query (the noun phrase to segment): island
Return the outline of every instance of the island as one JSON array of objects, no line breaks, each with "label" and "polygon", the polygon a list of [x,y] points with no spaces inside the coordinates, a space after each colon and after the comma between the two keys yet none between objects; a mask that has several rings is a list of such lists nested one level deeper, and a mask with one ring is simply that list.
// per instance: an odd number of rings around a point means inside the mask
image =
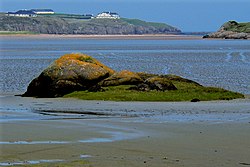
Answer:
[{"label": "island", "polygon": [[231,21],[224,23],[217,32],[211,33],[204,36],[202,37],[205,38],[213,38],[230,39],[250,39],[250,22],[240,23],[239,23],[235,21]]}]

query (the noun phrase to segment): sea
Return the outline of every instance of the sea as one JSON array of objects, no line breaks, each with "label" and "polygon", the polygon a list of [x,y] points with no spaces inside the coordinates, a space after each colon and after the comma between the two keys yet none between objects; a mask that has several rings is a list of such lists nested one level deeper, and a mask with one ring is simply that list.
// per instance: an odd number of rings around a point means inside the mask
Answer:
[{"label": "sea", "polygon": [[30,82],[41,73],[44,69],[61,56],[68,53],[84,53],[92,56],[113,69],[117,71],[126,70],[137,72],[144,72],[158,74],[175,74],[195,81],[205,86],[219,87],[245,94],[250,94],[250,40],[183,40],[142,40],[136,39],[132,40],[128,39],[124,40],[93,39],[73,38],[44,38],[6,37],[1,37],[0,74],[0,95],[10,95],[21,94],[25,92]]}]

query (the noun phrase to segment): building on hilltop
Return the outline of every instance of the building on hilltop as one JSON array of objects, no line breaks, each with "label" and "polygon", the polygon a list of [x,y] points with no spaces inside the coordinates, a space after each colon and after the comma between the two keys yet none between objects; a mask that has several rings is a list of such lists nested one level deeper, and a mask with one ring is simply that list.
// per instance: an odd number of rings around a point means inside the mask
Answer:
[{"label": "building on hilltop", "polygon": [[83,14],[83,16],[84,16],[89,19],[90,19],[94,18],[94,15],[92,14]]},{"label": "building on hilltop", "polygon": [[54,14],[55,12],[51,9],[32,9],[30,10],[37,14]]},{"label": "building on hilltop", "polygon": [[22,17],[35,17],[38,15],[36,13],[30,10],[20,10],[16,12],[10,12],[6,13],[7,16],[11,16]]},{"label": "building on hilltop", "polygon": [[96,18],[101,19],[120,19],[120,18],[119,14],[112,12],[101,12],[103,13],[99,13],[96,17]]},{"label": "building on hilltop", "polygon": [[54,14],[54,11],[51,9],[34,9],[28,10],[24,9],[26,10],[19,10],[16,12],[7,12],[6,15],[9,16],[24,17],[35,17],[39,14]]}]

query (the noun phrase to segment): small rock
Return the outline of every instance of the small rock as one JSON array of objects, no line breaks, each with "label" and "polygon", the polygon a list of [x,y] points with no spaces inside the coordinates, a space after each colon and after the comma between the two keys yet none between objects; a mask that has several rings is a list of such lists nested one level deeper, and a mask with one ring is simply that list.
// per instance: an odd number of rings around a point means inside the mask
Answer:
[{"label": "small rock", "polygon": [[201,101],[197,98],[195,98],[190,101],[192,102],[199,102]]}]

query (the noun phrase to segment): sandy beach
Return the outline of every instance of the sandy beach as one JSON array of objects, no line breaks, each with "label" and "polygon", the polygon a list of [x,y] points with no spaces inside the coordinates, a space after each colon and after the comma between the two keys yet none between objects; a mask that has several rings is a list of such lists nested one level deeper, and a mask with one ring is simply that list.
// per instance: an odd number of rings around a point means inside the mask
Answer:
[{"label": "sandy beach", "polygon": [[113,40],[127,40],[125,39],[132,40],[198,40],[202,39],[202,36],[194,35],[185,35],[165,34],[153,34],[133,35],[76,35],[67,35],[61,34],[63,35],[57,34],[21,34],[7,35],[1,34],[0,37],[3,38],[31,38],[46,39],[51,38],[55,39],[66,38],[73,38],[88,39]]},{"label": "sandy beach", "polygon": [[189,102],[155,102],[151,103],[145,102],[122,102],[100,101],[84,101],[80,100],[59,98],[55,99],[46,99],[26,98],[11,96],[1,96],[1,132],[0,145],[1,151],[0,162],[0,166],[38,164],[42,165],[65,164],[72,166],[91,166],[103,167],[114,166],[153,166],[157,167],[164,166],[176,167],[185,166],[196,167],[227,166],[231,167],[240,166],[246,166],[250,164],[249,158],[250,152],[250,98],[227,101],[217,101],[193,103]]}]

